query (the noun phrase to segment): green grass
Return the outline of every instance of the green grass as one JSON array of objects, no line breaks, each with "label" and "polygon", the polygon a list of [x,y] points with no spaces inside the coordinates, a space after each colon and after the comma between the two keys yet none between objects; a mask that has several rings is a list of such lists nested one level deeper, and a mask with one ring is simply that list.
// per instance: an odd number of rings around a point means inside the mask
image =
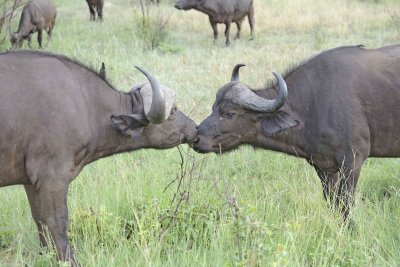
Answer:
[{"label": "green grass", "polygon": [[[143,150],[117,155],[97,161],[86,167],[70,186],[69,199],[70,220],[69,235],[77,256],[82,266],[400,266],[400,184],[399,159],[371,159],[367,161],[361,174],[352,216],[357,224],[357,230],[352,232],[341,226],[341,219],[329,210],[322,196],[320,183],[312,168],[303,160],[264,150],[255,150],[246,146],[226,155],[198,155],[183,144],[182,148],[187,172],[195,165],[192,175],[185,175],[177,196],[177,181],[164,190],[180,173],[180,155],[177,148],[162,151]],[[173,1],[162,1],[160,8],[169,16],[168,35],[158,50],[146,51],[135,27],[135,17],[141,15],[137,1],[105,0],[104,23],[90,23],[86,2],[82,0],[56,1],[58,15],[53,40],[46,49],[75,58],[98,69],[102,61],[106,63],[108,77],[118,89],[125,91],[145,79],[133,66],[138,65],[155,74],[161,82],[176,90],[178,107],[199,123],[209,113],[218,88],[229,81],[232,68],[236,63],[244,63],[248,66],[241,71],[241,80],[253,87],[262,87],[268,79],[272,79],[271,70],[283,72],[286,68],[323,50],[343,45],[363,44],[367,47],[377,47],[398,43],[400,39],[400,3],[395,0],[331,0],[327,1],[309,0],[286,1],[276,0],[255,0],[256,14],[255,40],[249,42],[249,29],[247,20],[243,23],[242,40],[233,41],[230,48],[224,47],[223,27],[219,25],[220,35],[217,45],[213,45],[211,28],[206,16],[195,11],[182,12],[173,8]],[[0,189],[0,266],[58,266],[53,252],[41,251],[36,231],[24,191],[19,185]],[[7,41],[0,50],[10,47]],[[12,27],[16,30],[18,17]],[[231,37],[237,29],[232,26]]]}]

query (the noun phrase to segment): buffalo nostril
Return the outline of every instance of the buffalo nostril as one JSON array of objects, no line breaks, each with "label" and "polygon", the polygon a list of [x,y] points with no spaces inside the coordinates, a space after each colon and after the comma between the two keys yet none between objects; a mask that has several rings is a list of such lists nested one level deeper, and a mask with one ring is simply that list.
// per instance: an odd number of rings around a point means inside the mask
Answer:
[{"label": "buffalo nostril", "polygon": [[196,137],[194,140],[194,143],[198,143],[200,139],[198,138],[200,137]]}]

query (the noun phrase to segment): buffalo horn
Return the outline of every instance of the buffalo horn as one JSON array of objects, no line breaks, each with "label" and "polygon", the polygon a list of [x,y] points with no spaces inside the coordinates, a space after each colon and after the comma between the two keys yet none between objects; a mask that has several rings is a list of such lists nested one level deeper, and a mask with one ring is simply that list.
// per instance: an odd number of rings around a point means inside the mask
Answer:
[{"label": "buffalo horn", "polygon": [[277,97],[273,100],[266,99],[257,95],[249,89],[242,85],[238,91],[237,95],[231,100],[241,106],[245,108],[259,112],[274,112],[280,108],[284,105],[288,95],[287,87],[285,82],[283,78],[277,72],[272,72],[278,81],[279,89],[279,93]]},{"label": "buffalo horn", "polygon": [[145,75],[149,81],[152,89],[152,99],[151,106],[149,111],[146,115],[147,119],[152,123],[157,124],[159,124],[165,121],[165,98],[160,85],[156,78],[152,75],[143,69],[137,66],[134,66]]},{"label": "buffalo horn", "polygon": [[244,64],[237,64],[234,68],[232,72],[231,81],[232,82],[239,81],[239,69],[244,66],[247,66]]}]

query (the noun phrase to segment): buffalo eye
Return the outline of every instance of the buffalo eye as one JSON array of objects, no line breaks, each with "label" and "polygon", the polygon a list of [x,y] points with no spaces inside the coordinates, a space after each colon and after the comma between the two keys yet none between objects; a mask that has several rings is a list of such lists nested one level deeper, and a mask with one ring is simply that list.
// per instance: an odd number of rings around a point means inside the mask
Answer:
[{"label": "buffalo eye", "polygon": [[227,112],[229,113],[226,113],[220,114],[220,120],[223,120],[224,118],[228,119],[232,119],[234,117],[235,113]]},{"label": "buffalo eye", "polygon": [[231,119],[234,117],[235,113],[227,113],[226,116],[226,118]]},{"label": "buffalo eye", "polygon": [[176,114],[175,113],[177,109],[178,108],[174,107],[171,109],[170,115]]},{"label": "buffalo eye", "polygon": [[170,112],[170,114],[168,118],[168,120],[174,120],[175,118],[175,114],[177,110],[177,108],[175,107],[173,107]]}]

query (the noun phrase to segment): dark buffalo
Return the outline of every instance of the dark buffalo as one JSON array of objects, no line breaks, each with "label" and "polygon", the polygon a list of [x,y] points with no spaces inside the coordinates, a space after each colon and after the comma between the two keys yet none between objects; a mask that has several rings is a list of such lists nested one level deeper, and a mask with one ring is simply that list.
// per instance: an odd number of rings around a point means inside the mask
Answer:
[{"label": "dark buffalo", "polygon": [[103,18],[103,10],[104,0],[86,0],[87,3],[89,8],[90,14],[90,20],[93,21],[91,20],[95,21],[96,19],[96,10],[97,12],[98,17],[101,21]]},{"label": "dark buffalo", "polygon": [[233,72],[231,82],[225,85],[218,91],[211,115],[200,124],[194,149],[204,153],[208,152],[223,153],[236,148],[242,144],[249,144],[253,146],[282,152],[306,159],[315,169],[322,183],[324,196],[341,209],[346,219],[352,202],[354,192],[363,162],[369,157],[400,157],[400,121],[400,46],[390,46],[377,49],[366,49],[361,46],[335,48],[320,54],[288,73],[284,80],[280,75],[275,73],[278,83],[261,90],[253,90],[239,81],[238,70],[243,65],[237,65]]},{"label": "dark buffalo", "polygon": [[204,13],[209,16],[209,20],[213,29],[214,35],[214,41],[215,43],[218,37],[217,23],[224,23],[226,26],[225,30],[226,44],[228,47],[230,44],[229,36],[230,30],[230,26],[232,22],[235,22],[238,30],[235,39],[240,38],[241,27],[243,19],[247,16],[249,21],[251,33],[251,37],[253,37],[254,19],[254,11],[253,0],[178,0],[175,5],[176,8],[186,10],[194,9]]},{"label": "dark buffalo", "polygon": [[38,36],[37,38],[40,49],[42,46],[42,30],[46,30],[48,34],[48,40],[50,40],[52,36],[52,32],[55,25],[56,15],[56,8],[51,0],[30,0],[25,6],[22,11],[18,29],[17,32],[11,33],[11,40],[12,48],[21,48],[24,40],[28,40],[29,47],[31,47],[31,37],[33,33],[38,32]]},{"label": "dark buffalo", "polygon": [[194,122],[176,108],[174,101],[175,97],[174,92],[162,85],[150,74],[140,69],[151,82],[136,86],[128,93],[118,91],[105,81],[94,71],[63,56],[41,52],[23,51],[0,53],[0,186],[4,186],[20,184],[24,185],[30,204],[33,218],[38,228],[42,246],[47,246],[44,230],[46,226],[54,241],[59,258],[63,260],[70,260],[72,264],[76,264],[67,236],[68,213],[67,208],[67,193],[69,184],[80,172],[85,165],[100,158],[123,152],[144,148],[166,149],[188,142],[194,138],[196,131]]}]

